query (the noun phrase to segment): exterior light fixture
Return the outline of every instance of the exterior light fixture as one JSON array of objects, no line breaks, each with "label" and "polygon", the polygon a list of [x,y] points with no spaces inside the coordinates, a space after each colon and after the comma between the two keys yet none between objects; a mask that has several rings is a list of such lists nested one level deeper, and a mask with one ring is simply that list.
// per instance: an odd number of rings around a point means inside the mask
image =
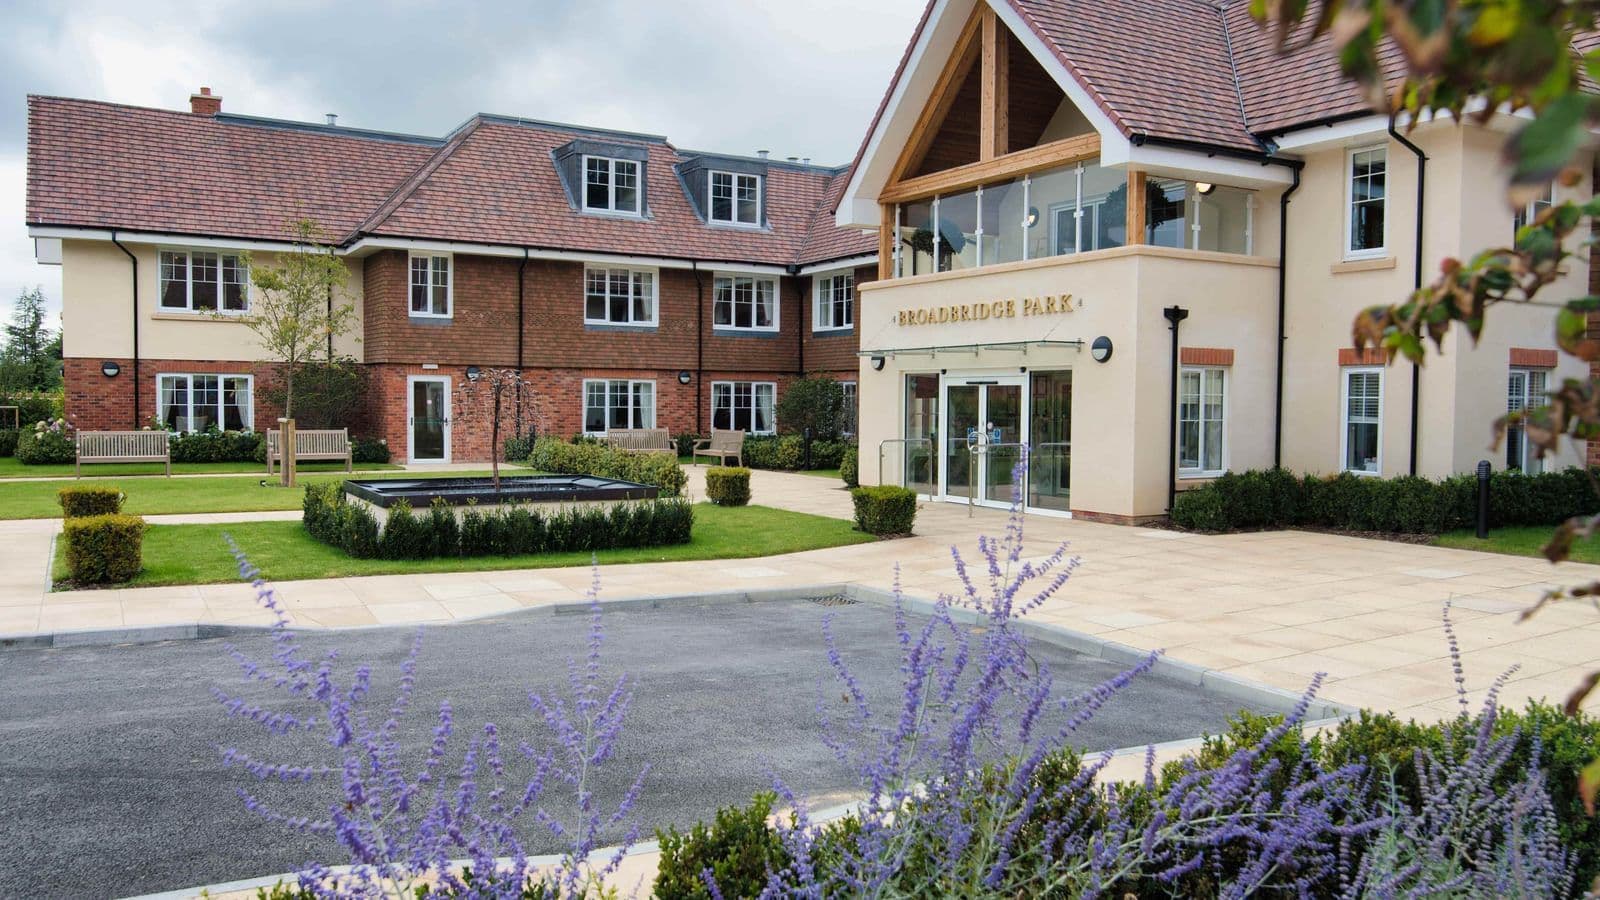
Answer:
[{"label": "exterior light fixture", "polygon": [[1197,191],[1201,195],[1208,195],[1214,191],[1215,187],[1214,183],[1202,182],[1197,182],[1195,186]]},{"label": "exterior light fixture", "polygon": [[886,358],[881,355],[876,355],[871,357],[871,364],[874,371],[882,371],[886,362]]},{"label": "exterior light fixture", "polygon": [[1036,207],[1029,207],[1023,225],[1026,228],[1031,228],[1038,223],[1039,213]]},{"label": "exterior light fixture", "polygon": [[481,369],[476,365],[466,367],[465,374],[469,381],[477,381],[481,376]]},{"label": "exterior light fixture", "polygon": [[1103,363],[1109,360],[1114,352],[1113,344],[1110,338],[1105,336],[1099,336],[1094,339],[1091,345],[1091,356],[1096,362]]},{"label": "exterior light fixture", "polygon": [[101,366],[101,371],[104,377],[113,378],[120,374],[121,368],[120,364],[114,361],[104,361]]},{"label": "exterior light fixture", "polygon": [[682,385],[689,385],[692,379],[692,373],[687,370],[682,370],[678,372],[677,377],[678,382]]}]

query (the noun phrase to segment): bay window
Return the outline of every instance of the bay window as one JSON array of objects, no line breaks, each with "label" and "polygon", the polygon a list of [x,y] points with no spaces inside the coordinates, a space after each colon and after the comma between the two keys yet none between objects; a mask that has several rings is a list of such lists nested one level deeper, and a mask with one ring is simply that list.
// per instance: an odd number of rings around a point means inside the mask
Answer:
[{"label": "bay window", "polygon": [[647,270],[588,268],[585,273],[585,323],[593,324],[655,325],[657,304],[655,272]]},{"label": "bay window", "polygon": [[242,254],[210,251],[162,250],[159,255],[159,309],[163,311],[248,312],[248,265]]},{"label": "bay window", "polygon": [[157,418],[169,431],[196,432],[215,428],[221,430],[253,430],[253,378],[247,375],[205,374],[159,374],[157,378]]},{"label": "bay window", "polygon": [[430,317],[447,318],[451,316],[451,256],[417,253],[410,256],[410,315],[414,317]]},{"label": "bay window", "polygon": [[584,432],[593,435],[602,435],[612,429],[639,429],[655,427],[655,384],[652,380],[587,380],[583,381],[584,399]]},{"label": "bay window", "polygon": [[712,428],[720,430],[740,430],[755,434],[771,434],[775,432],[775,419],[774,415],[776,384],[768,382],[712,382]]},{"label": "bay window", "polygon": [[1359,474],[1379,474],[1381,470],[1382,384],[1383,370],[1377,367],[1343,368],[1342,377],[1341,404],[1343,413],[1340,470]]},{"label": "bay window", "polygon": [[[1507,412],[1515,414],[1547,405],[1546,395],[1549,371],[1544,369],[1512,369],[1509,374]],[[1517,469],[1529,475],[1544,472],[1546,462],[1528,442],[1526,428],[1523,424],[1516,423],[1507,425],[1505,436],[1506,464],[1507,469]]]},{"label": "bay window", "polygon": [[813,322],[813,331],[848,330],[853,326],[853,273],[845,272],[815,278],[815,308]]},{"label": "bay window", "polygon": [[714,306],[713,325],[717,328],[757,331],[775,331],[778,327],[778,314],[776,280],[771,277],[719,275],[714,278]]},{"label": "bay window", "polygon": [[640,213],[639,178],[639,162],[632,160],[585,156],[583,160],[584,166],[583,206],[586,211],[616,212],[636,215]]},{"label": "bay window", "polygon": [[709,221],[717,223],[757,226],[761,223],[761,176],[719,171],[712,171],[708,173],[709,183]]},{"label": "bay window", "polygon": [[1225,469],[1225,395],[1226,377],[1224,369],[1212,367],[1185,367],[1180,372],[1179,399],[1179,473],[1191,477],[1219,476]]}]

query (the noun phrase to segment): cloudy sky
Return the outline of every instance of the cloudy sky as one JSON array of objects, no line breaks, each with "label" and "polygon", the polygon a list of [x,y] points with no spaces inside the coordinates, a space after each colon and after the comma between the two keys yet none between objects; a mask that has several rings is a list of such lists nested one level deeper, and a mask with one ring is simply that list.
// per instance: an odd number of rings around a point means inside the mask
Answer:
[{"label": "cloudy sky", "polygon": [[23,288],[42,285],[53,306],[60,306],[60,268],[35,265],[24,225],[26,94],[43,93],[184,110],[190,93],[205,84],[224,98],[224,111],[311,121],[338,112],[340,125],[439,135],[479,111],[662,134],[681,147],[743,153],[769,148],[775,156],[808,156],[820,163],[848,163],[919,16],[925,0],[542,0],[500,3],[221,2],[190,3],[0,0],[0,220],[0,301],[7,305]]}]

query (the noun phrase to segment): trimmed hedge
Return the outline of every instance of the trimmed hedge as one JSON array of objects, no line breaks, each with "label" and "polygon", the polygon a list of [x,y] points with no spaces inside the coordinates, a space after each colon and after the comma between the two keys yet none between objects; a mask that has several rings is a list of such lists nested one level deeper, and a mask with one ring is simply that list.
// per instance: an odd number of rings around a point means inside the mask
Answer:
[{"label": "trimmed hedge", "polygon": [[599,442],[579,442],[571,443],[554,438],[541,438],[534,442],[533,449],[527,459],[529,465],[539,471],[561,474],[584,474],[624,480],[659,487],[663,496],[679,497],[688,479],[675,457],[665,453],[619,450]]},{"label": "trimmed hedge", "polygon": [[706,495],[710,501],[723,506],[742,506],[748,504],[751,497],[750,481],[751,469],[739,467],[711,467],[706,470]]},{"label": "trimmed hedge", "polygon": [[907,535],[912,532],[917,506],[917,495],[915,491],[897,486],[854,487],[851,492],[856,526],[859,530],[876,535]]},{"label": "trimmed hedge", "polygon": [[839,467],[841,478],[845,486],[849,488],[859,487],[859,448],[855,445],[849,445],[843,453]]},{"label": "trimmed hedge", "polygon": [[66,558],[71,581],[80,584],[100,584],[125,582],[142,570],[142,538],[146,525],[142,517],[118,515],[100,515],[66,519],[63,528],[63,539],[66,545]]},{"label": "trimmed hedge", "polygon": [[[1220,531],[1309,525],[1340,530],[1432,534],[1474,526],[1476,518],[1476,476],[1458,475],[1436,481],[1419,477],[1374,478],[1345,473],[1333,477],[1297,476],[1280,469],[1226,473],[1210,483],[1179,494],[1170,517],[1175,525],[1197,531]],[[1529,475],[1513,471],[1495,472],[1490,478],[1490,527],[1555,525],[1571,517],[1600,512],[1600,503],[1581,469],[1571,468],[1561,471]]]},{"label": "trimmed hedge", "polygon": [[[805,443],[802,436],[794,433],[774,436],[748,436],[744,442],[742,461],[747,468],[792,471],[805,469]],[[849,444],[843,441],[813,440],[811,444],[811,469],[831,469],[840,467],[844,453]]]},{"label": "trimmed hedge", "polygon": [[52,427],[46,427],[42,429],[23,429],[19,436],[15,453],[16,458],[25,465],[60,464],[73,462],[75,458],[75,443],[62,427],[60,431]]},{"label": "trimmed hedge", "polygon": [[693,510],[686,500],[674,498],[608,506],[582,506],[563,508],[547,513],[520,505],[490,509],[467,507],[458,519],[454,509],[436,498],[426,513],[418,516],[405,502],[387,508],[383,529],[365,504],[347,502],[340,483],[307,485],[303,502],[303,523],[313,538],[339,548],[355,558],[414,559],[462,556],[518,555],[658,546],[687,543],[692,538]]},{"label": "trimmed hedge", "polygon": [[18,443],[20,430],[6,428],[0,430],[0,457],[14,457]]},{"label": "trimmed hedge", "polygon": [[263,437],[261,433],[249,431],[221,431],[213,428],[205,431],[186,433],[173,433],[169,439],[169,448],[172,462],[179,463],[219,462],[247,462],[255,460],[260,452],[260,460],[264,461]]},{"label": "trimmed hedge", "polygon": [[88,487],[68,487],[58,490],[58,501],[63,510],[64,517],[68,519],[103,515],[114,515],[120,513],[126,495],[118,488]]},{"label": "trimmed hedge", "polygon": [[374,463],[385,464],[391,461],[391,452],[385,439],[375,438],[353,437],[351,441],[352,462],[357,464],[366,463],[370,464]]}]

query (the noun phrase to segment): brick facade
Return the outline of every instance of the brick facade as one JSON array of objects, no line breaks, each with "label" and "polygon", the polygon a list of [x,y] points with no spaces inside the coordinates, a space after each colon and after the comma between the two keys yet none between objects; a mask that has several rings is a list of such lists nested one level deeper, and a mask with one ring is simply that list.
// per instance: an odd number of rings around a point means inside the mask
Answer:
[{"label": "brick facade", "polygon": [[[65,388],[65,415],[70,425],[77,430],[121,430],[138,429],[150,424],[156,414],[158,374],[226,374],[255,376],[253,405],[254,427],[259,430],[274,426],[282,411],[266,403],[261,396],[262,388],[277,378],[276,364],[240,361],[141,359],[139,366],[137,412],[135,412],[133,364],[131,359],[68,358],[63,361]],[[109,361],[117,363],[122,368],[117,376],[109,378],[102,373],[102,364]]]}]

